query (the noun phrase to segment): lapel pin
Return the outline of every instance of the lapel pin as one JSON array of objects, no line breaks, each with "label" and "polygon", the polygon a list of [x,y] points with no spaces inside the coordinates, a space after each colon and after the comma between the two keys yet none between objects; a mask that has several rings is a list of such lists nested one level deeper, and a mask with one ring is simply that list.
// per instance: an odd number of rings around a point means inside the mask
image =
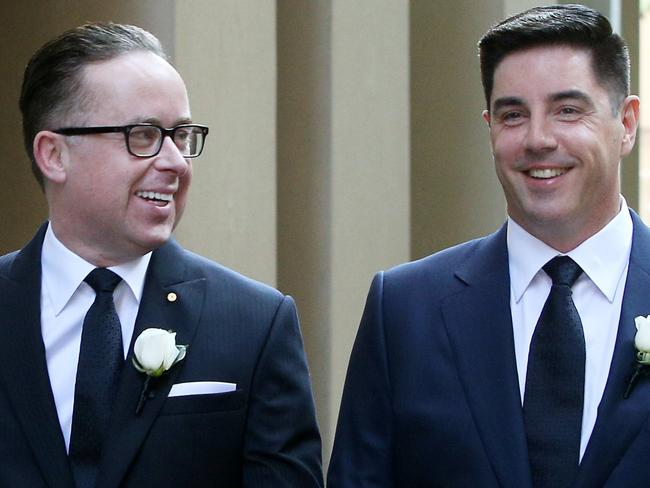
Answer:
[{"label": "lapel pin", "polygon": [[176,301],[178,297],[176,293],[172,292],[171,292],[167,294],[167,298],[166,296],[168,302],[172,302],[172,303]]}]

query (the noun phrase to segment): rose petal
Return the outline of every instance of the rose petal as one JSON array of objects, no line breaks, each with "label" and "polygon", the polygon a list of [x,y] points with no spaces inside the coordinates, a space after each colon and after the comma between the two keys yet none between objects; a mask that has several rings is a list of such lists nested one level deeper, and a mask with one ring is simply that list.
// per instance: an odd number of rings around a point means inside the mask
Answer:
[{"label": "rose petal", "polygon": [[135,357],[134,364],[139,371],[143,371],[150,376],[159,376],[170,368],[177,362],[183,359],[185,355],[185,346],[176,346],[176,333],[158,328],[148,328],[139,335],[134,345],[134,353]]},{"label": "rose petal", "polygon": [[164,355],[163,362],[164,369],[167,370],[173,365],[178,355],[178,349],[176,345],[175,338],[176,333],[173,333],[168,335],[171,337],[165,345]]},{"label": "rose petal", "polygon": [[645,317],[641,316],[637,316],[635,319],[635,325],[637,330],[646,325],[650,324],[650,315]]},{"label": "rose petal", "polygon": [[[148,371],[154,371],[159,369],[163,366],[170,341],[170,334],[164,329],[147,329],[138,337],[134,346],[134,351],[137,359],[141,366]],[[174,338],[171,336],[171,342],[174,343]]]},{"label": "rose petal", "polygon": [[635,345],[638,350],[644,352],[650,352],[650,329],[646,327],[641,327],[637,332],[635,336]]}]

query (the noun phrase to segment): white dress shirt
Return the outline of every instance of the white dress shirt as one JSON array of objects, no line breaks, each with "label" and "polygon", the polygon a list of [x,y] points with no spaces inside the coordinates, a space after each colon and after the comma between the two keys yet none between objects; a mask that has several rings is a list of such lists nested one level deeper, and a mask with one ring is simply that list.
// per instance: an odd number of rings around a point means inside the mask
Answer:
[{"label": "white dress shirt", "polygon": [[[583,326],[586,347],[585,388],[580,453],[581,460],[596,421],[597,409],[604,391],[613,354],[618,328],[632,241],[633,226],[626,202],[621,198],[621,211],[603,229],[567,254],[585,271],[573,286],[573,299]],[[522,403],[524,396],[529,349],[535,327],[553,282],[541,268],[552,258],[562,254],[531,235],[509,218],[507,229],[507,240],[511,286],[511,309],[519,383]]]},{"label": "white dress shirt", "polygon": [[[91,287],[82,280],[96,267],[70,251],[57,239],[49,224],[42,248],[41,315],[41,330],[45,348],[48,372],[59,420],[67,449],[69,449],[74,398],[74,390],[84,317],[95,299],[95,293]],[[143,289],[145,276],[151,255],[149,254],[130,262],[109,268],[124,280],[119,283],[114,292],[114,301],[121,324],[124,353],[126,357],[133,333],[135,321]]]}]

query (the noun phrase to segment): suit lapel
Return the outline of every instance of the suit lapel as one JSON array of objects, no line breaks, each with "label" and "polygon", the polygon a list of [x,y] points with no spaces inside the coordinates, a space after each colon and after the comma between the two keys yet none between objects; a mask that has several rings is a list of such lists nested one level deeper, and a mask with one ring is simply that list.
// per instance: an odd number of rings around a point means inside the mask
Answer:
[{"label": "suit lapel", "polygon": [[[131,362],[135,338],[146,328],[154,327],[172,330],[177,333],[176,339],[178,344],[189,344],[188,355],[191,355],[191,346],[201,314],[205,293],[205,279],[199,275],[188,273],[185,267],[187,262],[180,247],[173,242],[169,242],[153,253],[149,267],[134,332],[115,403],[115,411],[111,423],[110,435],[105,445],[98,477],[98,488],[118,486],[136,455],[152,424],[166,399],[174,380],[184,366],[185,360],[175,366],[161,377],[153,380],[150,394],[140,415],[134,414],[143,387],[145,376],[135,370]],[[172,292],[176,294],[176,301],[170,301],[167,297]]]},{"label": "suit lapel", "polygon": [[650,255],[650,231],[632,211],[634,234],[626,284],[616,342],[609,375],[603,397],[599,406],[597,420],[581,464],[577,487],[602,486],[611,472],[620,460],[650,413],[650,378],[641,378],[628,398],[624,400],[624,393],[634,367],[634,336],[636,332],[634,318],[641,315],[645,316],[650,315],[650,298],[647,293],[650,288],[650,267],[647,260]]},{"label": "suit lapel", "polygon": [[32,449],[37,463],[48,485],[52,487],[73,487],[73,482],[50,384],[40,324],[41,248],[47,225],[43,225],[34,238],[15,258],[8,275],[9,279],[0,296],[0,308],[3,312],[0,330],[0,343],[9,345],[0,356],[0,376],[19,422]]},{"label": "suit lapel", "polygon": [[466,262],[465,266],[457,272],[456,276],[467,285],[462,292],[453,295],[443,303],[443,313],[451,344],[456,354],[459,374],[480,435],[501,486],[530,487],[530,475],[516,365],[510,308],[510,284],[505,225],[499,232],[483,240],[476,252]]}]

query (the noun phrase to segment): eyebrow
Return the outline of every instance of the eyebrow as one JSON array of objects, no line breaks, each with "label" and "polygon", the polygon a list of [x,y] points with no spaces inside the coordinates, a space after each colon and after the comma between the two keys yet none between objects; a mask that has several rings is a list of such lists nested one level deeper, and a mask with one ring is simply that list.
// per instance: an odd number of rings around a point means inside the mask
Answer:
[{"label": "eyebrow", "polygon": [[[588,95],[582,91],[574,89],[553,93],[546,99],[551,102],[557,102],[569,99],[573,99],[582,101],[590,106],[594,106],[593,99]],[[494,101],[493,111],[495,112],[504,107],[513,106],[519,106],[524,105],[524,99],[520,97],[511,96],[509,97],[503,97]]]},{"label": "eyebrow", "polygon": [[509,106],[516,106],[523,105],[524,103],[523,99],[519,97],[502,97],[494,101],[494,105],[492,110],[495,112],[504,107]]},{"label": "eyebrow", "polygon": [[[135,119],[134,124],[142,123],[151,124],[155,125],[162,126],[161,120],[156,117],[142,117]],[[181,117],[175,121],[174,126],[182,125],[187,124],[191,124],[193,119],[186,117]]]},{"label": "eyebrow", "polygon": [[568,90],[552,94],[549,98],[550,101],[555,102],[562,101],[568,99],[575,99],[583,102],[591,106],[595,106],[594,105],[593,99],[588,95],[582,91],[576,89]]}]

